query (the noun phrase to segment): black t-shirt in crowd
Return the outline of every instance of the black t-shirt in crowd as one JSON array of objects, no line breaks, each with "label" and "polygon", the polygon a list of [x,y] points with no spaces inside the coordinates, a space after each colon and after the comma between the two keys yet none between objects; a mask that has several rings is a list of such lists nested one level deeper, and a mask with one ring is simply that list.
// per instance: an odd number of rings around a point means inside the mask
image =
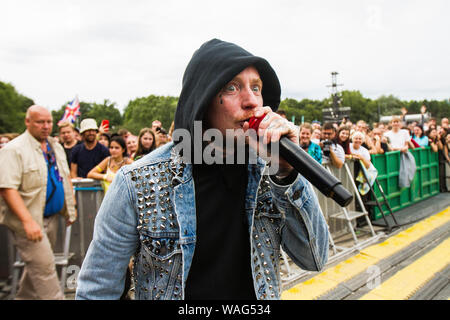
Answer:
[{"label": "black t-shirt in crowd", "polygon": [[97,142],[95,147],[91,151],[86,148],[84,143],[76,145],[72,150],[71,159],[72,157],[72,163],[78,164],[77,175],[79,177],[86,178],[89,171],[97,165],[104,159],[110,155],[109,151],[106,147],[101,144]]},{"label": "black t-shirt in crowd", "polygon": [[387,143],[381,142],[380,145],[384,152],[385,153],[389,151],[389,147],[388,147]]},{"label": "black t-shirt in crowd", "polygon": [[82,142],[81,141],[77,141],[77,142],[74,146],[70,148],[66,148],[63,143],[62,145],[66,154],[66,157],[69,169],[70,169],[70,165],[72,161],[71,162],[72,157],[71,152],[73,148],[77,145],[82,144]]},{"label": "black t-shirt in crowd", "polygon": [[251,270],[249,228],[245,213],[245,198],[247,183],[247,165],[213,165],[193,165],[193,174],[195,189],[196,212],[197,222],[197,239],[192,263],[187,280],[185,294],[185,300],[204,300],[247,299],[256,300]]}]

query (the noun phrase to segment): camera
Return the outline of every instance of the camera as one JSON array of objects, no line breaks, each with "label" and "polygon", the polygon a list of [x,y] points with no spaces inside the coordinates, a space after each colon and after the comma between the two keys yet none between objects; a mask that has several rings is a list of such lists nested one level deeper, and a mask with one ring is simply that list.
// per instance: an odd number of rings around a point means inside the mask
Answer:
[{"label": "camera", "polygon": [[330,156],[330,149],[332,142],[332,141],[327,139],[322,141],[323,147],[322,146],[323,154],[328,157]]}]

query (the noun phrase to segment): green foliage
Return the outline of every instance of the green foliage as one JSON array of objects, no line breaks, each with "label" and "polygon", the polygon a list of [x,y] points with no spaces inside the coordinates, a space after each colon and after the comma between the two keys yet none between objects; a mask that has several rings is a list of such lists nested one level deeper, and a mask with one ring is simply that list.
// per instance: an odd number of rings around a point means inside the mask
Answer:
[{"label": "green foliage", "polygon": [[450,115],[450,99],[448,100],[441,101],[433,100],[425,100],[423,104],[427,105],[427,111],[429,111],[433,117],[439,120],[443,118],[443,117],[447,117],[447,119]]},{"label": "green foliage", "polygon": [[376,109],[376,105],[368,98],[364,98],[362,94],[358,91],[343,91],[341,97],[342,95],[342,100],[341,105],[351,107],[350,118],[351,122],[355,122],[361,119],[367,122],[372,122],[377,121],[378,118]]},{"label": "green foliage", "polygon": [[[412,101],[403,101],[392,95],[386,96],[384,95],[375,100],[366,98],[358,91],[343,91],[340,93],[341,99],[341,106],[346,107],[351,107],[350,120],[354,123],[359,120],[363,120],[370,124],[379,121],[379,116],[394,115],[401,115],[401,108],[405,106],[409,114],[415,114],[420,113],[420,108],[424,103],[432,116],[439,120],[444,117],[448,117],[450,113],[450,100],[436,101],[437,100]],[[290,121],[295,115],[295,123],[300,124],[303,115],[305,123],[314,120],[322,121],[322,109],[331,106],[332,97],[321,100],[314,100],[304,99],[300,101],[293,99],[287,98],[281,101],[279,109],[286,110],[287,117]]]},{"label": "green foliage", "polygon": [[[117,131],[122,124],[123,123],[123,119],[119,109],[116,107],[116,103],[111,102],[107,99],[105,99],[102,104],[94,103],[80,102],[80,107],[81,117],[77,121],[76,126],[78,126],[81,121],[86,118],[92,118],[96,120],[99,127],[102,120],[106,119],[110,121],[110,131]],[[56,124],[60,121],[64,113],[65,108],[70,101],[69,101],[60,108],[60,109],[56,111],[52,111],[53,121],[54,119],[54,124],[53,133],[57,132],[58,129]]]},{"label": "green foliage", "polygon": [[99,104],[95,103],[92,104],[92,108],[86,112],[84,117],[81,118],[95,118],[99,126],[100,126],[102,120],[106,119],[109,120],[110,126],[110,131],[117,131],[120,126],[122,125],[123,121],[122,116],[119,109],[116,108],[116,103],[111,103],[109,100],[105,99],[103,104]]},{"label": "green foliage", "polygon": [[322,110],[326,105],[324,101],[304,99],[300,101],[293,99],[287,98],[280,102],[279,108],[286,112],[287,119],[292,120],[293,115],[295,118],[295,123],[300,124],[303,118],[304,122],[310,122],[314,120],[322,120]]},{"label": "green foliage", "polygon": [[22,133],[25,129],[25,124],[24,122],[25,118],[27,108],[35,103],[33,100],[18,93],[14,87],[11,84],[0,82],[0,133]]},{"label": "green foliage", "polygon": [[129,102],[128,106],[124,109],[124,127],[131,131],[133,133],[137,135],[142,128],[147,127],[151,127],[152,122],[155,120],[160,120],[164,128],[168,131],[174,118],[175,111],[177,106],[178,98],[169,96],[160,96],[150,95],[149,97],[137,98]]},{"label": "green foliage", "polygon": [[[377,102],[377,107],[379,107],[380,113],[380,114],[384,116],[395,115],[400,115],[401,113],[401,109],[404,105],[406,108],[405,103],[404,103],[400,100],[392,95],[387,96],[383,95],[376,100]],[[417,108],[417,113],[420,113],[420,105],[418,109]]]}]

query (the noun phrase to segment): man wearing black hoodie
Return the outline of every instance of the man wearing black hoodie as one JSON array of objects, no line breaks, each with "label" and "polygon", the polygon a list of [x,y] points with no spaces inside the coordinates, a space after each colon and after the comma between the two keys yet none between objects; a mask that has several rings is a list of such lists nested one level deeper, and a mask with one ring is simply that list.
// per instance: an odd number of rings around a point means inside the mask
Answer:
[{"label": "man wearing black hoodie", "polygon": [[[126,269],[130,256],[134,254],[135,299],[279,299],[281,294],[279,255],[281,246],[296,264],[307,270],[320,270],[326,262],[328,254],[328,236],[327,227],[311,185],[283,159],[277,161],[278,171],[269,177],[266,173],[268,163],[260,157],[254,164],[247,157],[241,162],[218,161],[212,164],[204,158],[209,143],[198,140],[198,123],[201,129],[200,136],[211,129],[224,135],[230,130],[249,132],[249,118],[266,115],[257,133],[262,143],[277,142],[284,135],[298,144],[298,130],[276,113],[280,100],[280,84],[274,71],[266,60],[255,56],[234,44],[214,39],[202,45],[194,54],[184,74],[182,90],[175,116],[174,140],[134,163],[121,169],[105,197],[96,219],[93,238],[78,279],[77,299],[117,299],[122,293]],[[190,139],[176,139],[178,132],[188,133]]]}]

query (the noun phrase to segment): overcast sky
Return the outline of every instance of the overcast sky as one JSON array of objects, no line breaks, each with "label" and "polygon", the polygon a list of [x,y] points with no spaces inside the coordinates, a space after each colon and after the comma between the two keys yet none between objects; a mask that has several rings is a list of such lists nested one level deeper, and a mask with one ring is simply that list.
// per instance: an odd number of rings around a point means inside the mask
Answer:
[{"label": "overcast sky", "polygon": [[115,102],[122,111],[131,99],[152,94],[179,96],[183,72],[194,51],[203,43],[213,38],[234,42],[256,55],[266,58],[278,73],[282,87],[282,98],[309,99],[322,99],[330,95],[331,71],[337,71],[341,90],[359,90],[364,96],[374,99],[390,93],[404,100],[450,99],[450,0],[382,0],[264,1],[227,0],[223,1],[173,1],[131,0],[127,1],[81,0],[0,0],[0,81],[12,83],[20,93],[33,99],[35,103],[56,109],[76,95],[83,101],[100,103],[105,99]]}]

